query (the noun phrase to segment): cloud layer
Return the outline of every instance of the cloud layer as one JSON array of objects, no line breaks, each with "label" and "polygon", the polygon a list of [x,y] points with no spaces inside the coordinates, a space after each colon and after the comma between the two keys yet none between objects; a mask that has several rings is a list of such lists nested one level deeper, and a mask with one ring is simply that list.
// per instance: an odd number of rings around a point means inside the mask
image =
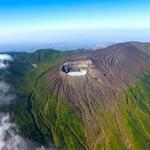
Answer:
[{"label": "cloud layer", "polygon": [[4,69],[8,67],[8,62],[13,60],[11,56],[7,54],[0,54],[0,69]]},{"label": "cloud layer", "polygon": [[16,125],[10,122],[10,118],[9,114],[7,114],[1,113],[0,116],[0,150],[47,150],[43,147],[39,147],[35,145],[35,144],[28,140],[23,138],[19,135],[17,133],[17,129]]},{"label": "cloud layer", "polygon": [[9,85],[2,81],[0,81],[0,104],[9,104],[15,97],[15,96],[11,91],[11,87]]}]

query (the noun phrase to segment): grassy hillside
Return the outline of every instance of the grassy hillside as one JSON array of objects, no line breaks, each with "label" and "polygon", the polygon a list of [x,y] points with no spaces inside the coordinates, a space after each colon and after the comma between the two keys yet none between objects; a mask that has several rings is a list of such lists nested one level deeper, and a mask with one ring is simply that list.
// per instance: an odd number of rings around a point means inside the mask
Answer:
[{"label": "grassy hillside", "polygon": [[145,149],[143,150],[148,150],[150,147],[150,123],[149,125],[150,119],[150,79],[150,75],[145,75],[134,85],[136,86],[131,87],[126,91],[124,91],[123,96],[123,98],[128,106],[119,108],[121,109],[122,115],[126,121],[126,127],[130,132],[130,136],[132,136],[132,138],[134,145],[135,149],[140,150]]},{"label": "grassy hillside", "polygon": [[136,47],[149,55],[150,55],[150,43],[138,42],[132,42],[132,44]]}]

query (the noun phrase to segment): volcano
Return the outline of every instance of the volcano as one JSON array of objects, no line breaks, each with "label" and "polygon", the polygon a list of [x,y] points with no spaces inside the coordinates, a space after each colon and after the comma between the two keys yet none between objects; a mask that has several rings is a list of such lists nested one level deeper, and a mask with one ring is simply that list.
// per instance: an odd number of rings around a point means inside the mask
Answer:
[{"label": "volcano", "polygon": [[[108,149],[115,150],[144,148],[145,149],[150,148],[150,139],[148,133],[150,133],[150,126],[147,124],[150,119],[149,115],[150,113],[150,98],[147,92],[148,85],[145,86],[145,81],[148,80],[150,65],[150,56],[146,53],[136,47],[131,43],[122,43],[113,45],[103,49],[99,49],[82,53],[75,53],[66,57],[53,67],[41,75],[36,84],[32,97],[33,108],[34,116],[39,124],[41,130],[48,130],[49,136],[53,144],[65,149]],[[141,140],[139,140],[139,135]]]}]

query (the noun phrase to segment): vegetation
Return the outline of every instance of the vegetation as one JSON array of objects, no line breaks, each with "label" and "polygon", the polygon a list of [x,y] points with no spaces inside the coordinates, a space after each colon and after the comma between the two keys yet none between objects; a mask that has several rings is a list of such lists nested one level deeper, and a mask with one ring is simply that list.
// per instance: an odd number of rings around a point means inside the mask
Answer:
[{"label": "vegetation", "polygon": [[148,150],[150,147],[150,123],[149,125],[150,119],[150,92],[149,94],[150,88],[150,75],[144,75],[144,76],[140,78],[140,79],[136,84],[136,85],[128,89],[128,90],[123,93],[123,101],[124,99],[128,106],[129,107],[121,107],[120,109],[122,113],[122,115],[126,120],[126,128],[131,131],[129,131],[132,136],[133,141],[132,142],[134,143],[135,149],[140,150],[144,150],[142,149]]},{"label": "vegetation", "polygon": [[136,42],[132,42],[133,45],[144,52],[145,53],[149,55],[150,55],[150,43]]},{"label": "vegetation", "polygon": [[[48,49],[46,50],[40,50],[30,54],[24,53],[19,54],[15,53],[11,53],[15,56],[14,62],[11,63],[7,73],[5,75],[5,80],[13,86],[13,90],[16,94],[16,100],[12,102],[12,104],[8,106],[1,106],[0,110],[9,110],[12,118],[20,128],[20,134],[21,134],[41,144],[49,145],[54,143],[59,148],[75,150],[89,149],[89,143],[87,143],[86,130],[79,111],[75,111],[67,100],[62,97],[55,94],[49,84],[48,78],[49,72],[48,74],[49,69],[62,62],[71,52],[61,52]],[[98,139],[93,149],[102,150],[106,149],[111,150],[124,150],[128,149],[143,150],[150,150],[150,91],[150,74],[145,74],[132,86],[121,92],[115,107],[110,109],[108,108],[104,108],[100,110],[100,116],[96,116],[99,120],[99,129],[96,134]],[[32,64],[36,64],[37,66],[33,66]]]}]

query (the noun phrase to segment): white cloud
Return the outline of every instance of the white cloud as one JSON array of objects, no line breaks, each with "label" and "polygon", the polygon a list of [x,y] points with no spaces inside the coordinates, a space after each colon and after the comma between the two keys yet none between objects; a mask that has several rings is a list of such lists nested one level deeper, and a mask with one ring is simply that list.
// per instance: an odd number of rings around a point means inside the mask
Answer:
[{"label": "white cloud", "polygon": [[0,81],[0,104],[7,104],[15,98],[15,95],[11,92],[9,91],[11,91],[11,87],[9,85],[2,81]]},{"label": "white cloud", "polygon": [[30,143],[25,140],[19,135],[18,136],[16,129],[17,131],[15,124],[13,124],[10,122],[10,118],[8,114],[5,114],[1,113],[0,116],[0,150],[34,150],[34,145]]},{"label": "white cloud", "polygon": [[46,148],[42,146],[39,146],[36,144],[27,139],[24,138],[17,133],[18,131],[16,130],[18,130],[15,124],[11,123],[9,114],[5,113],[0,113],[0,150],[57,150],[53,148]]},{"label": "white cloud", "polygon": [[8,61],[12,61],[13,59],[10,55],[6,54],[0,54],[0,69],[4,69],[8,67]]},{"label": "white cloud", "polygon": [[12,61],[13,60],[11,56],[7,54],[0,54],[0,60],[5,61],[3,60]]}]

